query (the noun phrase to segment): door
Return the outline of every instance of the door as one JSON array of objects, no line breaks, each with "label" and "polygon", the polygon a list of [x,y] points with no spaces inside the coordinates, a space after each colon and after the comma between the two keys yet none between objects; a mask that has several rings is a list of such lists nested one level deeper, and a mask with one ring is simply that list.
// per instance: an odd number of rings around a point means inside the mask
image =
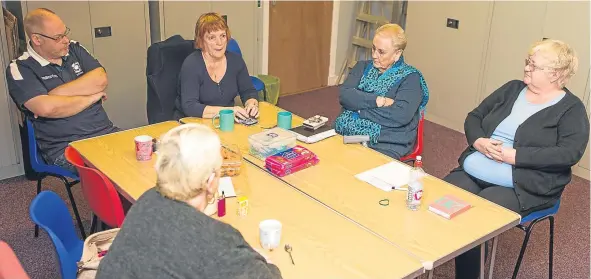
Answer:
[{"label": "door", "polygon": [[298,1],[270,1],[268,71],[270,75],[277,76],[280,80],[280,95],[292,94],[327,86],[330,51],[331,26],[333,5],[331,1],[312,1],[308,2]]}]

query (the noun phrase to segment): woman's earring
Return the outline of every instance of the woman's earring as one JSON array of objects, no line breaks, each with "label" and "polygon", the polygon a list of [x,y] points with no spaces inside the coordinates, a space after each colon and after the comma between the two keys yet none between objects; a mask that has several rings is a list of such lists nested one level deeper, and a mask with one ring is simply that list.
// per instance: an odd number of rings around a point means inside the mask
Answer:
[{"label": "woman's earring", "polygon": [[215,193],[214,195],[213,193],[211,196],[211,199],[208,198],[208,204],[214,204],[216,199]]}]

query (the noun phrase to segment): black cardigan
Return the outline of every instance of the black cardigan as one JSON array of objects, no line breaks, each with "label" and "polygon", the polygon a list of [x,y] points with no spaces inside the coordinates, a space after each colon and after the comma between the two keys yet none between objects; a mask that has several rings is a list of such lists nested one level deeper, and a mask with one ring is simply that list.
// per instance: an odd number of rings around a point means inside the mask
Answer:
[{"label": "black cardigan", "polygon": [[[589,139],[589,121],[584,105],[579,98],[565,88],[566,94],[557,104],[548,107],[536,113],[524,121],[518,128],[516,132],[513,146],[516,150],[515,164],[513,168],[513,183],[522,211],[542,206],[547,207],[556,203],[565,187],[571,181],[571,167],[577,163],[582,157]],[[476,151],[472,144],[479,138],[490,138],[497,127],[510,113],[519,94],[526,84],[518,80],[513,80],[500,87],[489,96],[476,108],[468,114],[464,126],[466,136],[469,146],[461,155],[459,159],[460,166],[457,170],[461,170],[466,157]]]}]

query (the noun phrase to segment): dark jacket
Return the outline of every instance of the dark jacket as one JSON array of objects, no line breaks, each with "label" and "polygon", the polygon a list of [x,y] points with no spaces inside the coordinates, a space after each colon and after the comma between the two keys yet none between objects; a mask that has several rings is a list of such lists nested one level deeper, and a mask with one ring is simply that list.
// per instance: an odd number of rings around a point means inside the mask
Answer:
[{"label": "dark jacket", "polygon": [[[513,167],[513,183],[522,211],[538,207],[548,207],[556,203],[565,187],[571,180],[571,167],[577,163],[583,155],[589,139],[589,121],[584,105],[579,98],[565,88],[566,94],[557,104],[548,107],[536,113],[523,122],[517,129],[514,140],[514,147],[516,151],[515,165]],[[483,101],[479,106],[469,113],[465,121],[464,129],[469,146],[461,155],[459,159],[460,167],[455,170],[460,170],[466,157],[476,151],[472,144],[479,138],[490,138],[497,126],[509,115],[518,96],[526,84],[519,80],[515,80],[507,83],[495,91]]]},{"label": "dark jacket", "polygon": [[174,105],[177,95],[177,90],[178,76],[182,65],[187,56],[194,51],[193,40],[185,40],[179,35],[174,35],[164,41],[155,43],[148,48],[147,55],[146,78],[147,76],[147,102],[146,106],[148,121],[151,124],[171,120],[173,121]]},{"label": "dark jacket", "polygon": [[419,73],[414,73],[410,74],[397,84],[390,89],[385,96],[395,100],[394,105],[387,107],[377,107],[376,100],[378,95],[371,93],[367,93],[357,89],[362,78],[366,67],[371,61],[359,61],[348,76],[344,83],[339,88],[339,97],[340,103],[344,109],[355,111],[359,111],[360,118],[369,120],[381,125],[381,132],[377,144],[370,144],[371,148],[391,157],[397,159],[411,152],[416,142],[418,125],[421,115],[419,109],[423,96]]}]

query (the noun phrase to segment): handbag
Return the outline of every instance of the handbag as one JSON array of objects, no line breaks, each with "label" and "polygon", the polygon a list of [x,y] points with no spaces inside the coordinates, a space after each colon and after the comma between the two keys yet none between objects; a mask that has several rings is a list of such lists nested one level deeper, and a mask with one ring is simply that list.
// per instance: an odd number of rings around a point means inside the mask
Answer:
[{"label": "handbag", "polygon": [[95,233],[86,238],[84,242],[82,255],[80,261],[76,263],[78,267],[77,278],[80,279],[91,279],[95,278],[100,262],[106,254],[120,229],[118,228],[108,230]]}]

